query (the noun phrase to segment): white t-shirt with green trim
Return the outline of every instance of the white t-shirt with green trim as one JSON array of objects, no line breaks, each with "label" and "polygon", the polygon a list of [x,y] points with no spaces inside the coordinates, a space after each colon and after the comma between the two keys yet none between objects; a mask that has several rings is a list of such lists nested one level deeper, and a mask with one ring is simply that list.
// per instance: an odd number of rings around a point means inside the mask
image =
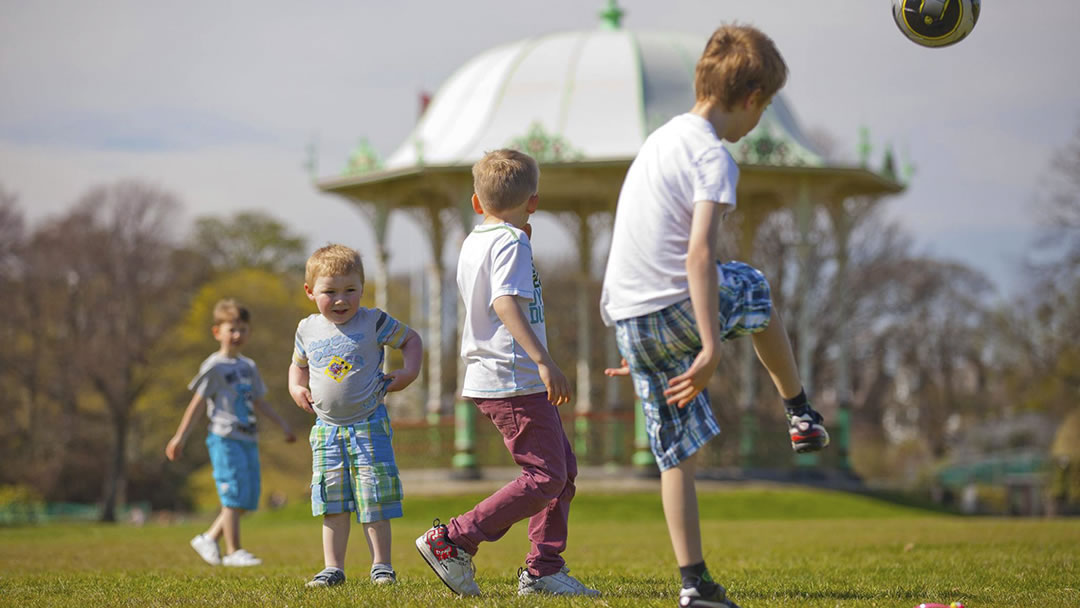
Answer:
[{"label": "white t-shirt with green trim", "polygon": [[527,235],[521,230],[508,223],[477,225],[463,242],[457,267],[457,284],[464,303],[465,317],[462,334],[461,355],[466,365],[463,385],[462,396],[484,398],[524,395],[546,391],[536,365],[499,319],[492,306],[496,298],[507,295],[514,296],[539,341],[547,347],[541,282],[533,264],[531,244]]}]

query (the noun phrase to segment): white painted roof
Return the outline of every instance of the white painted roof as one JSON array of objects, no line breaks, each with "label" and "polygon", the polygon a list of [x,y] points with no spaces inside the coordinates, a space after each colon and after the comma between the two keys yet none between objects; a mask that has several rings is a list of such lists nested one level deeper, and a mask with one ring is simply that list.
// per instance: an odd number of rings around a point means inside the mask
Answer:
[{"label": "white painted roof", "polygon": [[[490,149],[514,146],[534,154],[541,162],[633,159],[647,134],[674,116],[690,109],[694,102],[693,83],[694,66],[706,42],[703,37],[680,33],[601,29],[565,32],[531,38],[491,49],[467,61],[438,90],[411,134],[383,165],[386,170],[426,165],[471,165]],[[782,94],[778,94],[755,131],[730,148],[738,161],[751,164],[819,166],[826,164],[802,133]]]}]

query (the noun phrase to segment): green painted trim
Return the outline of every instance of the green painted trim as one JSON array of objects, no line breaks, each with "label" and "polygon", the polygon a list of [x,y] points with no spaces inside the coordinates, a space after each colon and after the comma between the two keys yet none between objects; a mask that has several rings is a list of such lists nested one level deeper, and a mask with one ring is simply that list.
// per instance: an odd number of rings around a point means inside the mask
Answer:
[{"label": "green painted trim", "polygon": [[636,60],[637,68],[635,72],[637,89],[638,93],[636,97],[638,105],[638,116],[642,142],[650,134],[647,115],[646,114],[644,94],[644,62],[641,48],[636,35],[631,32],[627,32],[632,51]]},{"label": "green painted trim", "polygon": [[568,66],[566,80],[564,86],[563,97],[555,124],[556,133],[561,133],[565,130],[571,100],[575,91],[575,78],[582,54],[582,50],[589,37],[586,32],[579,32],[577,41]]}]

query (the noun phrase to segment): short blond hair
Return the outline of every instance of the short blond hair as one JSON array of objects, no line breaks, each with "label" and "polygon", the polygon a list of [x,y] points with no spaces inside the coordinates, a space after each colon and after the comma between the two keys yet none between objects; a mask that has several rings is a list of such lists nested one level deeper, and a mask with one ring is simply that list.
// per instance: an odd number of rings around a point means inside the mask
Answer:
[{"label": "short blond hair", "polygon": [[709,40],[695,70],[695,93],[697,101],[711,101],[720,103],[725,110],[732,110],[755,91],[759,91],[763,100],[772,97],[786,82],[788,69],[780,53],[772,40],[758,29],[745,25],[727,24],[718,28]]},{"label": "short blond hair", "polygon": [[363,264],[360,254],[355,250],[340,244],[330,244],[316,250],[307,260],[305,270],[305,282],[309,287],[313,287],[316,280],[322,276],[330,277],[347,275],[355,273],[359,275],[362,287],[365,281]]},{"label": "short blond hair", "polygon": [[498,149],[487,153],[473,166],[474,190],[484,208],[494,211],[506,211],[524,203],[532,196],[537,194],[540,171],[536,160],[527,154],[513,149]]},{"label": "short blond hair", "polygon": [[213,327],[228,322],[233,323],[238,322],[250,323],[250,314],[247,308],[241,305],[235,300],[231,298],[225,298],[218,301],[215,305],[213,311]]}]

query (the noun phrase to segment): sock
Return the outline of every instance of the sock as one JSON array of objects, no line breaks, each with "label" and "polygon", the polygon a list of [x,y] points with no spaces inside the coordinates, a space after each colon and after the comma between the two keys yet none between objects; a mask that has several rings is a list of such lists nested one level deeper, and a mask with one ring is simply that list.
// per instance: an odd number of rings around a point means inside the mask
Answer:
[{"label": "sock", "polygon": [[800,393],[791,399],[784,399],[785,409],[790,413],[799,412],[808,406],[809,403],[804,390],[800,390]]},{"label": "sock", "polygon": [[704,560],[702,562],[688,566],[679,568],[682,581],[683,588],[696,588],[701,592],[703,597],[710,597],[715,590],[716,585],[707,569]]},{"label": "sock", "polygon": [[393,571],[393,566],[389,563],[373,563],[371,569],[373,573],[377,568],[382,567],[387,570]]}]

